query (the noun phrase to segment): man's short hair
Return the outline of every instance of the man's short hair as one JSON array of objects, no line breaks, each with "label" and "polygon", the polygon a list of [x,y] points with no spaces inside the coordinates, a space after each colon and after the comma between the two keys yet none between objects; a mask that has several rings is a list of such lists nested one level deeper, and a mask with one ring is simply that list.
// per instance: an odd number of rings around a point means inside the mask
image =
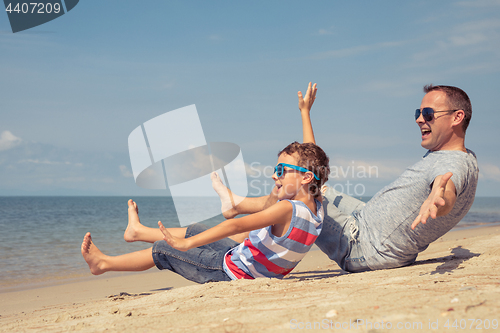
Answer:
[{"label": "man's short hair", "polygon": [[309,187],[309,192],[316,198],[320,197],[321,193],[320,191],[323,184],[327,182],[329,173],[330,175],[329,159],[325,152],[318,145],[311,143],[303,143],[293,142],[278,153],[278,157],[283,153],[290,155],[297,153],[298,157],[297,165],[311,171],[320,178],[318,180],[314,177]]},{"label": "man's short hair", "polygon": [[445,93],[447,97],[448,102],[450,109],[463,110],[465,115],[462,122],[462,126],[464,133],[465,133],[468,126],[472,117],[472,108],[470,100],[468,96],[462,89],[453,86],[439,85],[435,85],[437,86],[431,84],[424,86],[423,90],[426,94],[432,91],[441,91]]}]

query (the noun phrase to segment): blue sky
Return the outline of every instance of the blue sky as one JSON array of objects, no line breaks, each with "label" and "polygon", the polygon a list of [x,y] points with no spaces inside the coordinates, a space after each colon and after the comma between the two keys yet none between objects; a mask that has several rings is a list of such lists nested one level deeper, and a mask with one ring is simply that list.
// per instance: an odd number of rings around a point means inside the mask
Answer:
[{"label": "blue sky", "polygon": [[356,194],[372,195],[424,155],[425,151],[420,145],[420,132],[414,121],[414,112],[423,97],[422,86],[429,83],[459,86],[468,93],[473,105],[473,118],[466,137],[466,146],[477,153],[481,174],[477,194],[481,196],[500,196],[500,118],[498,95],[500,84],[500,0],[448,1],[315,1],[234,2],[226,1],[153,1],[84,0],[68,13],[48,23],[16,34],[12,34],[6,12],[0,15],[0,195],[37,195],[52,194],[75,195],[129,195],[160,194],[138,188],[131,176],[127,139],[132,130],[153,117],[195,103],[207,141],[226,141],[238,144],[248,167],[249,183],[258,171],[275,164],[277,152],[293,140],[301,140],[301,128],[296,95],[298,90],[305,90],[309,81],[318,82],[318,97],[312,111],[312,118],[318,144],[328,153],[339,175],[332,182],[341,186],[358,185]]}]

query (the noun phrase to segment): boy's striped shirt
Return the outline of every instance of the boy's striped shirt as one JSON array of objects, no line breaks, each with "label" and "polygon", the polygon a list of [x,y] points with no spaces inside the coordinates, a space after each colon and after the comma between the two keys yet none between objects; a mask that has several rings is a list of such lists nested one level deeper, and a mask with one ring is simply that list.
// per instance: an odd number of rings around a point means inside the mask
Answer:
[{"label": "boy's striped shirt", "polygon": [[315,215],[302,201],[292,200],[286,200],[292,203],[293,209],[292,219],[288,229],[284,236],[278,237],[272,234],[271,230],[272,226],[257,230],[251,231],[248,238],[242,243],[228,252],[225,257],[224,262],[224,269],[231,279],[251,279],[260,277],[277,278],[282,278],[290,272],[296,266],[309,250],[321,231],[323,219],[323,206],[319,201],[315,200],[317,210]]}]

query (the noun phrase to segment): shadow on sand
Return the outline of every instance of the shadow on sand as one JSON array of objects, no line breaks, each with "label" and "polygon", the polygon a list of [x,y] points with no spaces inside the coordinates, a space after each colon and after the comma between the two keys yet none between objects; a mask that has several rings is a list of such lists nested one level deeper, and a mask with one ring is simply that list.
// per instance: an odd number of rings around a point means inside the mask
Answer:
[{"label": "shadow on sand", "polygon": [[290,273],[287,279],[296,279],[300,280],[311,279],[316,279],[329,278],[343,275],[351,273],[344,271],[340,269],[335,269],[337,270],[320,270]]},{"label": "shadow on sand", "polygon": [[458,246],[452,249],[451,254],[445,257],[436,258],[419,261],[415,262],[414,265],[421,265],[431,263],[436,263],[442,262],[442,264],[436,267],[435,270],[429,273],[430,275],[439,274],[444,274],[452,271],[456,269],[461,269],[459,266],[464,262],[472,258],[480,255],[480,253],[474,253],[467,249]]}]

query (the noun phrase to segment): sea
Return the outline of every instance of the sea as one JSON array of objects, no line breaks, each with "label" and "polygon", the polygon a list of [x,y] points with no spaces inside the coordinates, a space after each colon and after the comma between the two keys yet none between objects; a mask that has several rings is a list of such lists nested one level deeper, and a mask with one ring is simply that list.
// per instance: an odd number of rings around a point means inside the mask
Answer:
[{"label": "sea", "polygon": [[[104,254],[117,255],[147,248],[152,244],[139,242],[129,243],[124,241],[123,236],[128,220],[128,197],[90,196],[77,197],[73,196],[63,196],[59,197],[41,196],[36,197],[20,196],[13,197],[3,196],[0,200],[0,293],[35,288],[50,285],[68,283],[84,279],[88,279],[91,275],[80,251],[82,240],[86,232],[90,231],[94,242]],[[139,216],[143,224],[150,227],[156,227],[159,220],[167,227],[180,227],[179,221],[171,197],[157,197],[134,197],[139,209]],[[500,197],[477,197],[470,211],[455,229],[472,228],[500,224]],[[222,214],[203,222],[210,226],[216,225],[224,220]],[[362,201],[367,201],[370,197],[362,197]]]}]

